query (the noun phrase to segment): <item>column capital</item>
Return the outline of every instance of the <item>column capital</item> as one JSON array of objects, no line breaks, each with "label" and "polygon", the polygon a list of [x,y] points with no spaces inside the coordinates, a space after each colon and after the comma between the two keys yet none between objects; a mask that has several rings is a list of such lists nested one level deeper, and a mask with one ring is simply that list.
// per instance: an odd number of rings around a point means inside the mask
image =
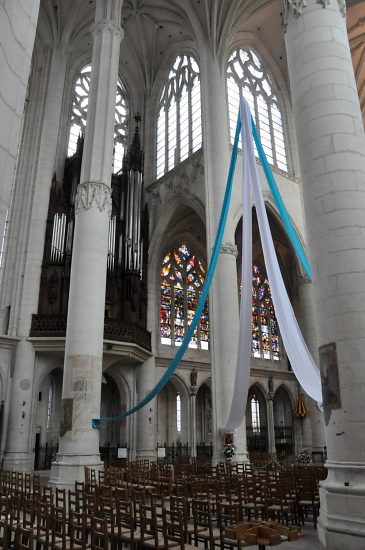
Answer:
[{"label": "column capital", "polygon": [[78,185],[75,201],[75,210],[76,214],[81,208],[88,210],[95,205],[99,210],[100,212],[107,210],[110,216],[112,207],[111,194],[112,191],[110,186],[100,182],[91,181],[89,182],[85,182]]},{"label": "column capital", "polygon": [[[299,17],[303,13],[303,9],[307,7],[307,5],[310,0],[282,0],[281,2],[282,6],[281,11],[283,27],[285,32],[288,24],[290,13],[292,13],[295,18]],[[338,8],[342,16],[345,17],[346,13],[346,0],[315,0],[316,4],[320,5],[324,8],[331,5],[332,2],[337,3]]]},{"label": "column capital", "polygon": [[106,19],[102,19],[97,21],[93,24],[91,28],[91,32],[94,36],[99,33],[101,33],[106,30],[114,34],[119,38],[122,40],[124,36],[124,32],[121,26],[114,22],[114,21]]},{"label": "column capital", "polygon": [[238,250],[236,245],[232,243],[226,243],[221,246],[221,253],[230,254],[236,257],[237,259],[238,254]]}]

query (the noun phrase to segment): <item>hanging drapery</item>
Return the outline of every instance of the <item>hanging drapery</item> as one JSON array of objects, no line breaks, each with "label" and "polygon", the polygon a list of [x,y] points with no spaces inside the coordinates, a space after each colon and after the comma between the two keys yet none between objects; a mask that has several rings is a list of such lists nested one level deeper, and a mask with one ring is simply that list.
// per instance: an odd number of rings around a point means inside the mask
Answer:
[{"label": "hanging drapery", "polygon": [[205,305],[209,290],[217,263],[221,246],[229,208],[232,191],[234,170],[237,158],[238,144],[241,126],[240,118],[238,119],[232,153],[225,192],[218,225],[217,233],[207,274],[193,319],[174,358],[166,370],[164,374],[151,391],[139,402],[129,410],[114,417],[109,417],[92,419],[92,427],[98,430],[101,422],[108,422],[122,419],[138,411],[154,398],[163,388],[171,378],[184,354],[193,335]]},{"label": "hanging drapery", "polygon": [[[242,99],[240,107],[242,141],[243,177],[243,189],[252,187],[265,263],[274,307],[283,343],[294,372],[301,386],[308,395],[318,402],[322,402],[321,381],[319,371],[308,350],[300,330],[284,285],[274,247],[259,179],[252,141],[252,130],[253,122],[247,101]],[[223,431],[234,431],[241,425],[244,417],[249,385],[249,379],[251,356],[251,321],[252,311],[247,302],[242,303],[241,297],[240,326],[241,330],[239,340],[236,379],[229,418]],[[243,222],[242,226],[243,236],[242,241],[252,250],[252,229],[250,219],[247,213],[247,207],[251,208],[250,194],[247,190],[243,192]],[[247,272],[252,270],[252,260],[242,249],[242,262],[249,262],[246,268],[242,267],[242,288],[241,293],[251,298],[252,288],[252,279],[247,277]],[[242,333],[242,328],[250,326],[248,333]],[[249,205],[245,204],[244,200],[249,201]]]},{"label": "hanging drapery", "polygon": [[192,337],[204,307],[219,255],[231,197],[234,171],[237,157],[239,135],[242,121],[243,165],[242,199],[243,209],[242,268],[241,276],[242,286],[241,296],[240,335],[238,346],[237,363],[234,391],[231,408],[225,431],[232,432],[240,426],[244,417],[249,384],[252,336],[251,328],[252,316],[251,306],[252,286],[252,235],[251,190],[252,186],[268,278],[270,282],[271,292],[279,327],[287,354],[299,382],[308,395],[318,402],[322,402],[320,374],[310,355],[300,331],[282,279],[273,244],[259,181],[253,146],[252,136],[253,134],[270,188],[288,234],[307,274],[311,277],[310,266],[300,242],[287,213],[264,153],[246,101],[242,99],[240,107],[240,115],[237,126],[225,193],[212,255],[205,282],[194,317],[174,358],[157,384],[142,400],[129,410],[114,417],[92,419],[93,428],[99,428],[101,422],[119,420],[134,413],[143,407],[157,395],[171,378],[184,354]]}]

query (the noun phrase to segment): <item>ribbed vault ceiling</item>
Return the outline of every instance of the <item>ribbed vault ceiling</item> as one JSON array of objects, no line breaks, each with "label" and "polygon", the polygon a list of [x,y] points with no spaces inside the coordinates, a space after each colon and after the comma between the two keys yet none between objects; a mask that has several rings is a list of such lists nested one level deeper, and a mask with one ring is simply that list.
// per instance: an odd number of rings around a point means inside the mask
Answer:
[{"label": "ribbed vault ceiling", "polygon": [[[132,88],[140,90],[140,93],[150,93],[161,69],[166,64],[168,56],[180,46],[200,50],[206,46],[215,53],[220,61],[224,59],[232,44],[246,33],[253,33],[275,61],[284,79],[287,80],[286,57],[280,15],[281,0],[124,0],[122,11],[122,24],[125,35],[121,45],[120,72]],[[43,44],[61,42],[69,45],[75,62],[79,59],[91,58],[91,45],[90,28],[94,19],[95,0],[41,0],[40,22],[38,35]],[[347,23],[354,66],[362,110],[365,118],[365,0],[349,0],[348,5]]]}]

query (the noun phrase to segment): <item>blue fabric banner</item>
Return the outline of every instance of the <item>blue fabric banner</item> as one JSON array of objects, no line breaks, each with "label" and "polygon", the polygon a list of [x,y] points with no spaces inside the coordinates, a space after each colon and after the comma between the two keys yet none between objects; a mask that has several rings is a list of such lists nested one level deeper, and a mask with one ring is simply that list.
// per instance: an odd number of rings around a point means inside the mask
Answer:
[{"label": "blue fabric banner", "polygon": [[233,186],[233,179],[238,150],[238,145],[241,127],[241,122],[239,117],[237,124],[234,142],[224,198],[221,211],[216,237],[206,278],[194,317],[174,358],[166,370],[164,374],[155,386],[142,400],[129,410],[114,417],[108,417],[91,420],[93,428],[99,429],[101,422],[107,422],[119,420],[136,412],[143,407],[155,397],[163,388],[172,376],[184,354],[193,335],[203,310],[207,297],[219,256],[222,240],[226,223]]},{"label": "blue fabric banner", "polygon": [[252,126],[252,132],[258,153],[270,190],[272,194],[280,215],[286,231],[292,243],[296,253],[308,277],[312,280],[312,273],[310,264],[286,209],[272,173],[270,166],[268,162],[256,127],[252,117],[251,116]]}]

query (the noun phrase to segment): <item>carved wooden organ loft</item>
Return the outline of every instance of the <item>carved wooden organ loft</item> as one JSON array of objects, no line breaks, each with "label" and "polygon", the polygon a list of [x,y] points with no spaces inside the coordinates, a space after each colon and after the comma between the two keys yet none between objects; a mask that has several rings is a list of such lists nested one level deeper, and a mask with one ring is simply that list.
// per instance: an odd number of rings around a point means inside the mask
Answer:
[{"label": "carved wooden organ loft", "polygon": [[[137,125],[131,146],[125,155],[121,172],[112,176],[112,212],[109,225],[104,333],[104,339],[109,340],[134,343],[150,351],[151,345],[151,335],[146,329],[147,293],[148,212],[147,207],[142,207],[143,169],[143,159],[138,126],[139,118],[136,117]],[[75,216],[74,212],[76,192],[80,177],[84,138],[79,136],[76,153],[65,161],[64,179],[62,183],[53,180],[51,187],[39,297],[38,313],[33,315],[31,333],[32,337],[49,336],[65,336],[72,255]]]}]

